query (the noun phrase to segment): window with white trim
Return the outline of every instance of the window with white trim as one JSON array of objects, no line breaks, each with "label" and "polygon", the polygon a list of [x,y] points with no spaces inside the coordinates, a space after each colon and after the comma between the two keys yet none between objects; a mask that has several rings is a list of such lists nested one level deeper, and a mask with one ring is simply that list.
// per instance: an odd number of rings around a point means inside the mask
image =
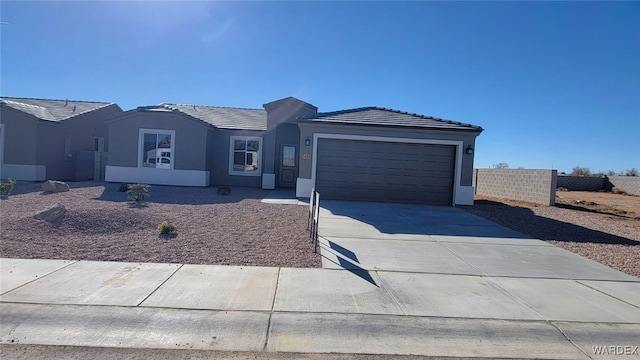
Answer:
[{"label": "window with white trim", "polygon": [[262,142],[262,138],[258,137],[234,136],[230,136],[230,143],[229,170],[229,175],[259,176],[261,175]]},{"label": "window with white trim", "polygon": [[139,142],[138,167],[165,169],[174,169],[174,163],[175,135],[175,130],[145,129],[139,129]]}]

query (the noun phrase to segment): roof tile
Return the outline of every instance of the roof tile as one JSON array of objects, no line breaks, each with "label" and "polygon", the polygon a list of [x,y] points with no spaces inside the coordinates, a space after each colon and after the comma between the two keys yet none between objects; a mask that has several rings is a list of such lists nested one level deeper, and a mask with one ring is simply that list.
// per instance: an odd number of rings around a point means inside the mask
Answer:
[{"label": "roof tile", "polygon": [[454,121],[435,117],[406,112],[380,107],[364,107],[339,111],[320,113],[318,115],[304,119],[313,122],[319,122],[340,123],[366,125],[400,126],[458,130],[463,130],[482,131],[483,129],[479,126]]},{"label": "roof tile", "polygon": [[164,103],[159,105],[171,111],[178,111],[221,129],[267,130],[267,112],[263,109],[255,109],[224,107],[178,104]]},{"label": "roof tile", "polygon": [[43,120],[57,122],[63,121],[72,117],[99,109],[114,104],[112,103],[66,100],[39,99],[25,98],[2,97],[0,103],[20,111],[22,111]]}]

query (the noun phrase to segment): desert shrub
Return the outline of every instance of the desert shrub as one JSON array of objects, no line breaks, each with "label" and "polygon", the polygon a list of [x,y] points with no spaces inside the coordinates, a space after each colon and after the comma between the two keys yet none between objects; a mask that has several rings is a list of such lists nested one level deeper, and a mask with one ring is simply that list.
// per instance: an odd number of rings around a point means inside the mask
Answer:
[{"label": "desert shrub", "polygon": [[165,220],[158,224],[157,228],[161,235],[173,235],[177,234],[177,229],[176,227]]},{"label": "desert shrub", "polygon": [[16,182],[15,180],[9,178],[6,182],[0,181],[0,196],[7,197],[10,195]]},{"label": "desert shrub", "polygon": [[146,197],[151,196],[148,194],[148,190],[151,186],[147,184],[129,184],[127,190],[127,199],[130,201],[134,201],[137,203],[143,202]]},{"label": "desert shrub", "polygon": [[127,192],[129,190],[129,186],[130,184],[123,183],[119,185],[118,192]]}]

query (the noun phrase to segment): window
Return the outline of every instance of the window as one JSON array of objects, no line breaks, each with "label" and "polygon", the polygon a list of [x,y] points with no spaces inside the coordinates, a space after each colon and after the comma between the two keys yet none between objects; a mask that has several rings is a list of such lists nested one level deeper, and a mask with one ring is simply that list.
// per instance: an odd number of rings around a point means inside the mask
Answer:
[{"label": "window", "polygon": [[261,158],[262,138],[235,136],[231,136],[230,145],[229,174],[232,175],[259,176],[261,175]]},{"label": "window", "polygon": [[173,157],[175,145],[175,131],[171,130],[141,129],[139,131],[139,167],[167,169],[173,169],[174,162]]}]

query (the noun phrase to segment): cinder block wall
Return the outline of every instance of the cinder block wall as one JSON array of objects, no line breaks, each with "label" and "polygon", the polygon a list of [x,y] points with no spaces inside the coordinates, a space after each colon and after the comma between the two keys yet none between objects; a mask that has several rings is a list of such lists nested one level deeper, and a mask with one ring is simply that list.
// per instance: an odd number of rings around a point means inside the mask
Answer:
[{"label": "cinder block wall", "polygon": [[640,177],[634,176],[609,176],[608,179],[608,184],[604,183],[605,189],[610,190],[614,186],[630,194],[640,195]]},{"label": "cinder block wall", "polygon": [[605,183],[605,179],[602,177],[584,176],[562,175],[558,175],[557,182],[557,186],[565,188],[571,191],[598,191],[604,189]]},{"label": "cinder block wall", "polygon": [[492,197],[523,201],[531,202],[546,205],[551,205],[555,204],[555,196],[557,184],[557,171],[544,169],[475,169],[473,181],[476,194]]}]

